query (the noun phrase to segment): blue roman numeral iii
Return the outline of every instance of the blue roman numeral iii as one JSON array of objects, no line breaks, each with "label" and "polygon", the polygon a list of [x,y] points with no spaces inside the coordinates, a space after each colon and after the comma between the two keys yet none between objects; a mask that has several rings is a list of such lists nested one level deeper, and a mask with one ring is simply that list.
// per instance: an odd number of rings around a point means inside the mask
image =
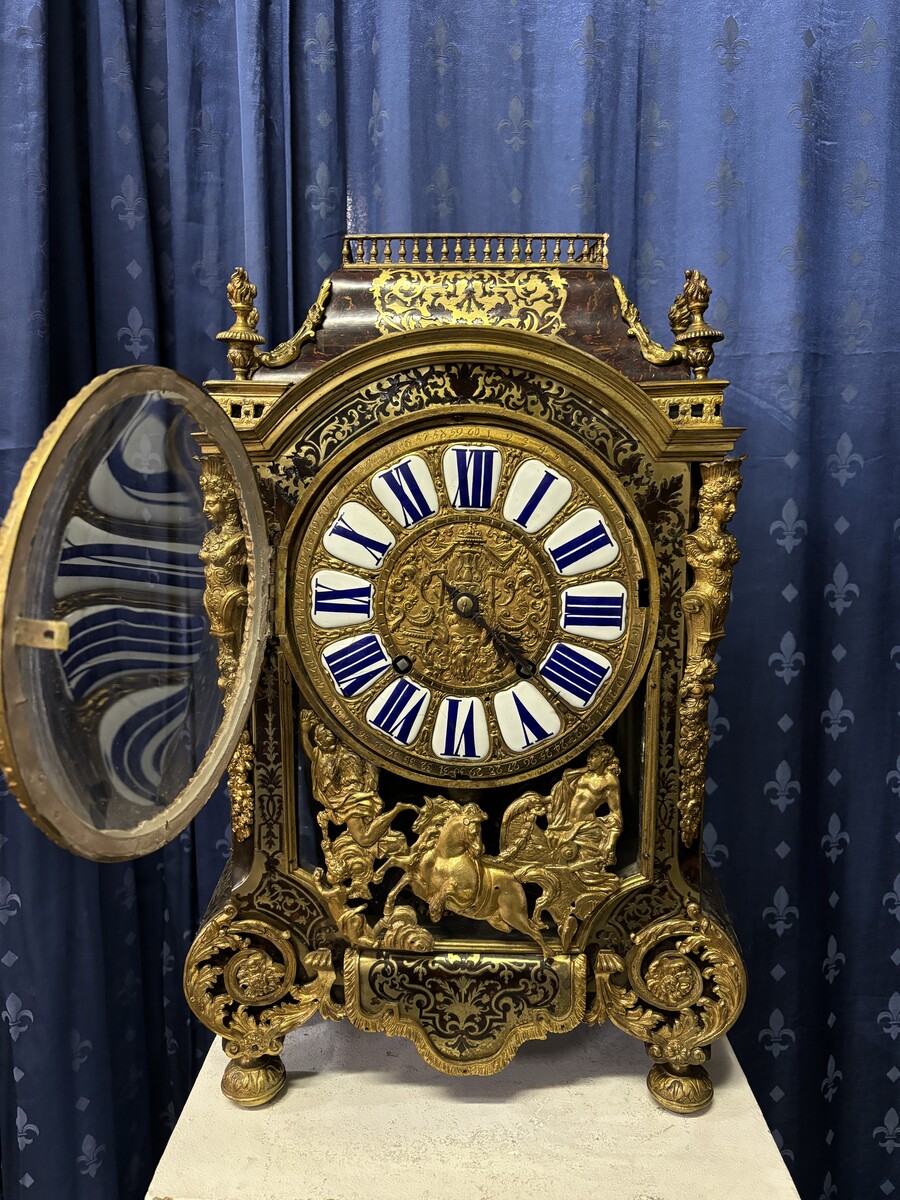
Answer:
[{"label": "blue roman numeral iii", "polygon": [[351,697],[361,691],[385,670],[389,661],[377,637],[372,634],[360,637],[333,650],[325,651],[323,658],[339,689],[345,697]]},{"label": "blue roman numeral iii", "polygon": [[404,527],[408,527],[433,514],[435,510],[425,497],[408,461],[404,461],[376,477],[384,481],[401,506]]},{"label": "blue roman numeral iii", "polygon": [[565,629],[573,629],[577,627],[597,627],[622,629],[624,616],[624,595],[598,596],[565,593],[564,598],[564,610],[562,624]]},{"label": "blue roman numeral iii", "polygon": [[570,695],[583,706],[589,703],[605,678],[609,673],[609,668],[571,646],[558,642],[552,652],[541,667],[540,673],[544,680]]}]

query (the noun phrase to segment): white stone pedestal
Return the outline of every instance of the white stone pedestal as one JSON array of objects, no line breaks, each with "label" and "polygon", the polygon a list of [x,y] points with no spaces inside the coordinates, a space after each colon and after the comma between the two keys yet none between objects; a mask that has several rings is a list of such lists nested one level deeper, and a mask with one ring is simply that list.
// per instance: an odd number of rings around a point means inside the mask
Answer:
[{"label": "white stone pedestal", "polygon": [[505,1071],[488,1078],[449,1078],[424,1065],[408,1040],[358,1032],[349,1024],[314,1021],[289,1037],[284,1056],[289,1083],[273,1104],[254,1110],[240,1109],[222,1096],[219,1084],[227,1060],[218,1042],[213,1046],[150,1186],[148,1200],[502,1200],[795,1200],[799,1197],[729,1045],[719,1041],[709,1066],[716,1093],[710,1110],[692,1117],[676,1116],[655,1104],[644,1084],[649,1064],[642,1045],[608,1025],[525,1044]]}]

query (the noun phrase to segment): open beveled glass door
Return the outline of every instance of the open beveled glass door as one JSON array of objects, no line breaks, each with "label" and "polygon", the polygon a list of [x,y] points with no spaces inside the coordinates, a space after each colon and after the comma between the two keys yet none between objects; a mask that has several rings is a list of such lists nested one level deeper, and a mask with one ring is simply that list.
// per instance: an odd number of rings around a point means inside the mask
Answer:
[{"label": "open beveled glass door", "polygon": [[20,805],[50,838],[75,853],[98,860],[124,859],[151,852],[184,829],[213,792],[240,737],[252,702],[268,628],[269,543],[254,470],[227,416],[199,387],[164,367],[135,366],[97,378],[73,399],[46,432],[24,469],[0,535],[0,765]]}]

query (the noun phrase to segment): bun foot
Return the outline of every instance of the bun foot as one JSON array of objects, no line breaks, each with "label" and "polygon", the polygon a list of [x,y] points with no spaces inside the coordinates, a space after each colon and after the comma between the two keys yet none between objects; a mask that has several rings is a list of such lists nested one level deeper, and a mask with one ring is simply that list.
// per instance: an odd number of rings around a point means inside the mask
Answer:
[{"label": "bun foot", "polygon": [[238,1105],[249,1108],[264,1105],[273,1099],[285,1085],[286,1069],[278,1056],[264,1056],[257,1058],[239,1058],[230,1061],[224,1072],[221,1084],[223,1094]]},{"label": "bun foot", "polygon": [[668,1110],[682,1114],[687,1114],[701,1111],[708,1107],[713,1097],[713,1087],[706,1070],[701,1066],[694,1066],[683,1068],[675,1068],[668,1064],[656,1064],[650,1070],[647,1079],[647,1085],[651,1094],[658,1103]]}]

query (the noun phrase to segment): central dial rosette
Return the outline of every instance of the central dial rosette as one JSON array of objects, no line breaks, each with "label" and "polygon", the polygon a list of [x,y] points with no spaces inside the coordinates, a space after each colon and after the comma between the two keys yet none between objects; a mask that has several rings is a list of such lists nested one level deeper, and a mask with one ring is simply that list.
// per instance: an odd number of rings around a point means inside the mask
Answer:
[{"label": "central dial rosette", "polygon": [[351,745],[381,765],[429,784],[445,778],[478,787],[533,776],[574,755],[607,726],[631,695],[649,659],[655,618],[653,556],[636,513],[610,473],[562,434],[521,415],[472,406],[464,411],[434,410],[392,421],[357,440],[314,479],[286,529],[281,555],[282,633],[288,658],[308,702]]},{"label": "central dial rosette", "polygon": [[549,638],[556,613],[556,593],[547,564],[533,550],[530,539],[491,519],[449,515],[408,539],[385,565],[385,578],[377,593],[378,625],[387,631],[385,637],[392,659],[405,653],[413,658],[417,676],[430,686],[472,693],[514,682],[518,673],[514,655],[504,652],[504,641],[533,664]]}]

